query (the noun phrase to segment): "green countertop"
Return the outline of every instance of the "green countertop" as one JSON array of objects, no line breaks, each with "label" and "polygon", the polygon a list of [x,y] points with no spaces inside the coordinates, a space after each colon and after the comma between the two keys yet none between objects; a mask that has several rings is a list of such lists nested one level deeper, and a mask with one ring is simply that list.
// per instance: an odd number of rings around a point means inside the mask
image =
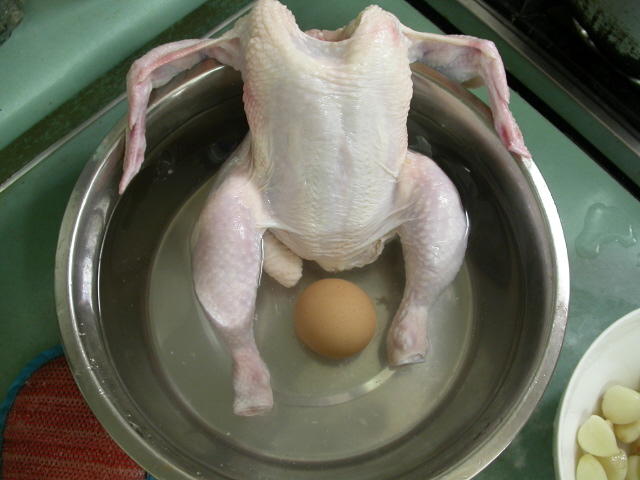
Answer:
[{"label": "green countertop", "polygon": [[[8,144],[0,153],[1,180],[14,176],[0,186],[0,357],[0,398],[4,396],[11,382],[26,363],[42,351],[59,343],[53,288],[54,262],[58,231],[68,197],[82,168],[102,138],[124,113],[127,105],[117,98],[123,90],[123,80],[132,52],[174,39],[201,36],[248,2],[211,0],[205,2],[192,13],[152,40],[138,38],[136,46],[121,41],[109,44],[111,70],[94,81],[102,72],[93,71],[84,78],[84,64],[72,65],[76,96],[67,100],[68,92],[58,98],[59,107],[46,118],[30,118],[27,131],[16,139],[5,138]],[[581,355],[598,334],[619,317],[640,306],[640,248],[636,241],[640,223],[640,204],[564,135],[515,93],[512,108],[535,160],[548,184],[560,213],[569,254],[571,274],[571,302],[568,329],[558,365],[547,390],[531,419],[512,444],[476,478],[483,480],[534,480],[554,478],[552,453],[553,419],[567,381]],[[285,2],[295,13],[302,27],[337,28],[353,18],[369,2],[365,0],[312,2],[290,0]],[[377,2],[414,29],[437,32],[436,27],[401,0],[386,0]],[[70,19],[73,7],[86,16],[92,2],[55,2],[66,5]],[[175,22],[201,2],[193,0],[190,7],[171,11]],[[509,57],[507,67],[516,77],[523,67]],[[152,0],[158,7],[181,4],[180,0]],[[105,22],[119,22],[131,16],[130,12],[121,16],[105,17]],[[5,69],[0,46],[0,76]],[[23,50],[23,54],[33,60],[35,53]],[[17,32],[10,42],[21,39]],[[103,26],[101,32],[115,31]]]},{"label": "green countertop", "polygon": [[92,0],[77,2],[64,1],[58,2],[32,0],[26,2],[23,21],[10,40],[0,48],[0,107],[0,150],[33,125],[34,121],[53,111],[84,87],[115,66],[121,59],[123,54],[128,55],[204,2],[204,0],[186,0],[179,2],[168,0],[157,0],[153,2],[133,2],[125,0],[110,1]]}]

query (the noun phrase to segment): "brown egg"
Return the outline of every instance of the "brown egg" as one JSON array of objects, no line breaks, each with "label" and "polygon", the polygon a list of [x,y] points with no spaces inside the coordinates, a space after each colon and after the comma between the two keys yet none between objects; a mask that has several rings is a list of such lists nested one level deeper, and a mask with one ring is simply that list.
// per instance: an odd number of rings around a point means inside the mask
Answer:
[{"label": "brown egg", "polygon": [[346,280],[331,278],[317,281],[304,290],[297,301],[294,312],[295,325],[298,334],[304,343],[315,352],[331,358],[345,358],[353,355],[361,351],[369,344],[373,337],[376,329],[376,315],[374,307],[368,295],[356,285]]}]

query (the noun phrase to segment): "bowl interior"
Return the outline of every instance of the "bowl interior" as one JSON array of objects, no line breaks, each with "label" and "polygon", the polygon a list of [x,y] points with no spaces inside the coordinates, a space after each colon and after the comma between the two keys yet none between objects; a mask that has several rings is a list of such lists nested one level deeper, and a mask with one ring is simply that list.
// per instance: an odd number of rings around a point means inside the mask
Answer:
[{"label": "bowl interior", "polygon": [[431,349],[426,363],[397,370],[387,369],[384,335],[401,297],[404,279],[400,245],[391,242],[376,264],[340,274],[363,287],[375,301],[379,328],[372,344],[355,359],[326,361],[306,350],[295,336],[291,312],[297,295],[309,282],[328,275],[313,263],[305,263],[305,275],[297,287],[285,290],[264,274],[257,303],[256,340],[271,373],[276,405],[271,413],[262,417],[244,418],[233,416],[229,358],[213,330],[207,325],[191,287],[188,236],[214,175],[248,130],[242,106],[242,86],[238,73],[207,61],[157,92],[148,116],[147,163],[122,197],[116,195],[121,166],[123,123],[104,140],[80,179],[69,204],[59,243],[57,283],[61,332],[69,361],[87,401],[108,431],[135,460],[159,478],[328,478],[468,478],[478,472],[505,448],[526,421],[543,392],[558,355],[564,330],[568,290],[566,253],[555,209],[535,166],[512,157],[496,137],[486,107],[436,73],[419,66],[414,73],[414,96],[409,121],[410,147],[433,157],[457,184],[470,220],[469,248],[461,272],[430,312]]},{"label": "bowl interior", "polygon": [[636,390],[640,389],[640,349],[640,310],[635,310],[615,322],[602,333],[587,350],[578,364],[571,377],[559,406],[555,422],[554,455],[556,475],[559,480],[574,480],[577,462],[581,454],[577,441],[577,429],[593,414],[599,414],[599,408],[603,394],[611,386],[619,384]]}]

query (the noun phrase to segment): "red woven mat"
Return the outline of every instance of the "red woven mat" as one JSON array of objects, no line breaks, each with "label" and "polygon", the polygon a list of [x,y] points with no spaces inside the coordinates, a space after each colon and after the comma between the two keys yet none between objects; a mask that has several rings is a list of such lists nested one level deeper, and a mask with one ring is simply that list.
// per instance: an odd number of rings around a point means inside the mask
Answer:
[{"label": "red woven mat", "polygon": [[1,470],[0,478],[4,480],[116,480],[145,479],[147,474],[122,451],[101,426],[86,404],[72,376],[64,356],[59,356],[48,361],[29,376],[20,387],[6,416],[2,437]]}]

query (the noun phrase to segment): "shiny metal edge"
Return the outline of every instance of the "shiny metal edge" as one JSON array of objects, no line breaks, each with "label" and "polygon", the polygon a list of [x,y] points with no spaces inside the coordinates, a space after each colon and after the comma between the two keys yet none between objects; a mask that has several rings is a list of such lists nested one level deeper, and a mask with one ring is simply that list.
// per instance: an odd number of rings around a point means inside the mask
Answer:
[{"label": "shiny metal edge", "polygon": [[0,194],[1,194],[26,175],[38,165],[46,160],[52,154],[73,140],[85,130],[95,123],[101,120],[107,114],[115,108],[122,102],[126,100],[126,94],[123,93],[117,97],[93,115],[60,139],[44,150],[30,161],[0,184]]},{"label": "shiny metal edge", "polygon": [[[525,394],[509,416],[504,418],[503,424],[511,424],[510,432],[511,436],[507,441],[494,442],[494,434],[474,452],[467,457],[465,465],[450,473],[446,473],[434,480],[455,480],[474,477],[491,464],[511,443],[525,426],[548,387],[549,381],[555,370],[564,339],[569,309],[570,285],[570,273],[568,255],[562,227],[555,203],[536,165],[532,163],[523,169],[530,175],[528,177],[539,190],[539,202],[547,213],[546,219],[551,239],[551,244],[555,258],[554,268],[556,275],[556,283],[554,309],[552,316],[553,320],[548,336],[549,340],[546,351],[540,360],[536,373],[530,380]],[[544,390],[535,387],[540,383],[545,384]]]},{"label": "shiny metal edge", "polygon": [[[70,338],[81,339],[86,333],[80,331],[74,300],[77,295],[73,292],[79,287],[73,283],[75,262],[74,255],[79,248],[77,244],[78,232],[81,227],[81,212],[85,207],[88,195],[98,176],[93,170],[85,169],[71,196],[60,228],[54,272],[54,288],[58,321],[63,349],[68,362],[72,366],[93,364],[81,341],[69,342]],[[105,397],[101,399],[94,393],[102,391],[103,387],[100,379],[103,375],[101,365],[100,372],[90,368],[82,370],[71,368],[74,379],[84,397],[92,400],[91,409],[98,418],[108,417],[115,420],[110,426],[109,434],[117,443],[120,438],[130,435],[130,426],[126,424],[112,402]],[[101,144],[109,154],[116,149],[120,138],[124,131],[124,124],[122,120],[107,136]],[[154,456],[154,452],[141,441],[132,446],[126,445],[132,455]],[[86,189],[78,189],[77,185],[83,185]]]}]

